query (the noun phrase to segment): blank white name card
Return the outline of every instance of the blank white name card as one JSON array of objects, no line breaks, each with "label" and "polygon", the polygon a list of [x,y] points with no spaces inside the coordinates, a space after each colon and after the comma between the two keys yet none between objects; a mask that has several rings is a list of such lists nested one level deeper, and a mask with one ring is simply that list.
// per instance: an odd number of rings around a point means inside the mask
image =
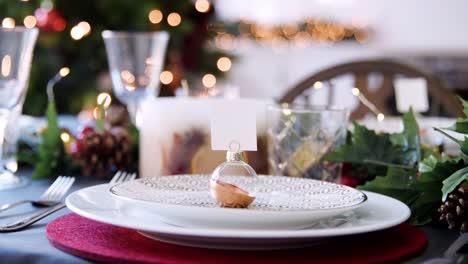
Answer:
[{"label": "blank white name card", "polygon": [[[211,144],[213,150],[229,150],[230,147],[239,148],[243,151],[257,151],[256,112],[257,106],[255,101],[247,99],[237,99],[235,100],[225,100],[214,102],[211,114]],[[237,146],[233,146],[234,143]]]},{"label": "blank white name card", "polygon": [[428,111],[429,107],[427,85],[427,81],[423,78],[399,78],[394,80],[395,95],[396,99],[397,109],[401,114],[408,111],[411,106],[414,111],[419,113]]}]

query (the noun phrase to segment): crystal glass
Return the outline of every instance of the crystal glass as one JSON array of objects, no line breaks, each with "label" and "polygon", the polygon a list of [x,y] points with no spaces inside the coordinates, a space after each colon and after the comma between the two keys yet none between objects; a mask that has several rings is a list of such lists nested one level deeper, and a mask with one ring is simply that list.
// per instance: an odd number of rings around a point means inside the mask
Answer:
[{"label": "crystal glass", "polygon": [[270,174],[309,178],[339,183],[342,165],[322,160],[323,156],[345,142],[349,114],[348,110],[342,109],[316,106],[280,105],[268,106],[267,118],[268,156]]},{"label": "crystal glass", "polygon": [[26,179],[17,176],[12,172],[7,169],[8,163],[4,158],[3,154],[7,153],[11,154],[9,150],[4,150],[4,145],[11,145],[9,144],[4,144],[5,139],[11,139],[7,130],[9,121],[16,112],[21,111],[22,105],[24,101],[28,83],[34,47],[38,34],[38,29],[28,29],[20,27],[14,28],[0,28],[0,148],[1,146],[0,156],[1,163],[0,170],[0,189],[8,189],[18,187],[27,183]]},{"label": "crystal glass", "polygon": [[18,140],[20,135],[18,132],[18,127],[21,115],[22,109],[22,104],[18,104],[15,108],[11,110],[7,123],[4,137],[2,159],[3,157],[3,164],[10,172],[15,173],[18,169],[17,155],[18,145]]},{"label": "crystal glass", "polygon": [[126,104],[132,121],[136,125],[137,114],[141,101],[149,97],[157,97],[159,93],[160,83],[160,75],[163,65],[167,46],[169,38],[169,34],[163,31],[157,32],[132,32],[110,31],[105,30],[102,34],[106,48],[110,73],[114,88],[114,93],[119,100]]}]

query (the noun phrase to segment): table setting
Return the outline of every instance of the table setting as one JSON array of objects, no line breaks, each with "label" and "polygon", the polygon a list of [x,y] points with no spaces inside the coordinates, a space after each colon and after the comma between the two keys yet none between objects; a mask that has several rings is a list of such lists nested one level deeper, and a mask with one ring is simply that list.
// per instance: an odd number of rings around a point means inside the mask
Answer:
[{"label": "table setting", "polygon": [[[0,258],[7,263],[258,263],[446,263],[465,261],[468,226],[468,215],[465,211],[468,152],[468,102],[459,97],[465,116],[457,119],[431,119],[420,115],[418,106],[409,104],[401,117],[386,117],[355,87],[348,88],[372,114],[363,119],[350,121],[351,110],[340,106],[278,101],[273,98],[233,98],[215,90],[216,76],[207,74],[201,78],[206,90],[192,97],[187,79],[178,75],[183,95],[158,98],[161,84],[170,84],[175,76],[164,71],[167,58],[176,56],[168,51],[175,32],[163,31],[100,30],[101,49],[106,55],[112,90],[93,96],[91,106],[77,114],[61,114],[60,84],[73,77],[75,68],[64,66],[57,70],[42,91],[46,99],[44,114],[39,117],[19,114],[25,103],[34,50],[39,33],[37,28],[3,25],[0,29],[0,222]],[[84,30],[86,23],[79,22],[70,37],[76,40],[88,37],[92,29]],[[182,19],[171,13],[167,18],[169,26],[176,27]],[[158,24],[158,12],[152,10],[149,17],[152,24]],[[224,56],[219,68],[228,70],[226,60]]]}]

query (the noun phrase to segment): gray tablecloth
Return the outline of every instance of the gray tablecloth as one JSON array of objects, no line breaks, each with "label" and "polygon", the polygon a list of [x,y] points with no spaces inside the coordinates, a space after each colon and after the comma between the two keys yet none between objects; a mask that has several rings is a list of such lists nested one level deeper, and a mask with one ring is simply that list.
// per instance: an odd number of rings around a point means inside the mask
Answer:
[{"label": "gray tablecloth", "polygon": [[[12,233],[0,233],[0,263],[90,263],[90,262],[63,252],[50,245],[47,238],[45,231],[47,223],[60,216],[71,212],[65,208],[45,218],[26,230]],[[36,199],[45,191],[52,182],[51,180],[40,180],[31,182],[28,186],[16,189],[0,191],[0,204],[7,203],[23,199]],[[23,206],[0,213],[0,224],[5,224],[36,211],[38,209],[30,205],[21,205]],[[89,186],[104,182],[97,181],[87,178],[78,178],[70,192]]]},{"label": "gray tablecloth", "polygon": [[[67,208],[62,210],[42,220],[27,230],[11,233],[0,233],[0,263],[90,263],[90,262],[63,252],[51,246],[46,237],[45,228],[48,222],[60,216],[70,212]],[[429,242],[428,246],[422,255],[411,258],[406,261],[408,263],[419,263],[429,258],[442,256],[447,247],[457,238],[457,233],[429,226],[426,226],[421,229],[429,236]],[[41,180],[33,182],[26,187],[12,190],[0,191],[0,204],[11,202],[21,199],[25,199],[29,198],[34,199],[40,196],[48,187],[52,182],[49,180]],[[0,213],[0,225],[24,216],[33,212],[38,209],[28,205],[24,205],[19,208]],[[82,177],[84,178],[78,178],[71,191],[104,182]]]}]

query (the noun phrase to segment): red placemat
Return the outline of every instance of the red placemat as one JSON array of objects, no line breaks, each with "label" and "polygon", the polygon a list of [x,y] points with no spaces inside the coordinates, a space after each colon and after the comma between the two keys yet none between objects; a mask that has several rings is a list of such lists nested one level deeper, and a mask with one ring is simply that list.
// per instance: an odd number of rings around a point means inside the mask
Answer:
[{"label": "red placemat", "polygon": [[286,263],[365,263],[392,262],[419,253],[425,246],[427,242],[427,236],[416,227],[408,224],[402,224],[393,228],[377,232],[340,238],[325,244],[308,248],[289,250],[261,251],[241,251],[206,249],[181,246],[155,241],[145,237],[133,230],[114,226],[90,220],[72,213],[58,218],[48,224],[46,229],[48,238],[51,244],[62,251],[87,259],[107,263],[174,263],[178,264],[193,263]]}]

